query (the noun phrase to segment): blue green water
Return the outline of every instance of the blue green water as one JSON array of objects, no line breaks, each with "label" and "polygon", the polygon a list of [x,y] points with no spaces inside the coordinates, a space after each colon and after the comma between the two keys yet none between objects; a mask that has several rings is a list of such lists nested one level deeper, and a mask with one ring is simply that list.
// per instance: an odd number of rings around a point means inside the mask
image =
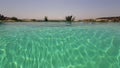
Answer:
[{"label": "blue green water", "polygon": [[116,23],[117,24],[112,23],[108,24],[90,24],[76,23],[69,26],[64,23],[52,23],[48,22],[38,23],[25,23],[21,22],[23,23],[10,23],[0,24],[0,68],[120,68],[120,24]]}]

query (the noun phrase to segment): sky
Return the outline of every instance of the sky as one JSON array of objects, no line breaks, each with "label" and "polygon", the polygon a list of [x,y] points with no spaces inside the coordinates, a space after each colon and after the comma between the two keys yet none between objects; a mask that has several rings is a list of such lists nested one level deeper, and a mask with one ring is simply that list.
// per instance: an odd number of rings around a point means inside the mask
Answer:
[{"label": "sky", "polygon": [[49,19],[63,19],[66,17],[64,16],[72,15],[76,17],[76,19],[83,19],[96,18],[101,17],[116,16],[120,16],[120,0],[0,0],[0,14],[2,14],[6,16],[13,17],[13,16],[19,18],[24,19],[22,18],[35,19],[42,19],[45,17],[43,16],[48,16]]}]

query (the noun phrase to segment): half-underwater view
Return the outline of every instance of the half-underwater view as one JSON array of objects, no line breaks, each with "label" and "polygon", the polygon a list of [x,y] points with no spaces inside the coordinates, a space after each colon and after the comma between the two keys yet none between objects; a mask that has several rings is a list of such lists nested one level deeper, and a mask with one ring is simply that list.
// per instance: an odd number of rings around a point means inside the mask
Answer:
[{"label": "half-underwater view", "polygon": [[120,0],[1,0],[0,3],[0,68],[120,68],[120,8]]}]

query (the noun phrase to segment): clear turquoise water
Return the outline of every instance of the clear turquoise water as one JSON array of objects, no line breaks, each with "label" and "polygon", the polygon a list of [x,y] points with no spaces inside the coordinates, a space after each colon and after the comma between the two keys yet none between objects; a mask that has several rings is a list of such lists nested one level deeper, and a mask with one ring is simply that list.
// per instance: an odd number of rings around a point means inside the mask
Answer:
[{"label": "clear turquoise water", "polygon": [[45,22],[43,23],[10,23],[0,24],[0,68],[120,68],[120,24],[112,24],[114,23],[106,24],[89,24],[77,23],[73,24],[70,26],[66,26],[66,24],[64,23],[49,23]]}]

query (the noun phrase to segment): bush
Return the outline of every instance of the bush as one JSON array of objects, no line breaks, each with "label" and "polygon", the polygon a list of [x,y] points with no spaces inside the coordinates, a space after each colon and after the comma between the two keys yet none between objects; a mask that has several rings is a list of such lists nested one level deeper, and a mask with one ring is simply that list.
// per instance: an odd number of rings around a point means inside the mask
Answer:
[{"label": "bush", "polygon": [[19,20],[15,17],[12,17],[11,20],[13,20],[17,21]]}]

